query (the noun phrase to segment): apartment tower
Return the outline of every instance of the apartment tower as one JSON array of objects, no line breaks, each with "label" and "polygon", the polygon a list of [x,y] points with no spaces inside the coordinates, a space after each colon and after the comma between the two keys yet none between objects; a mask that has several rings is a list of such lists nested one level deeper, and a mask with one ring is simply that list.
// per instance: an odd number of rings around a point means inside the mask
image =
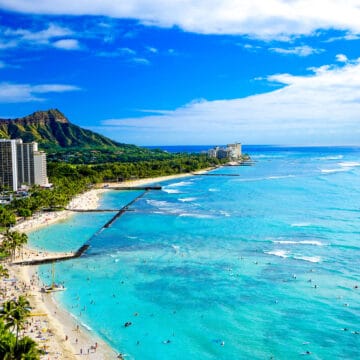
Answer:
[{"label": "apartment tower", "polygon": [[27,143],[23,143],[21,139],[12,140],[0,139],[0,185],[5,189],[16,191],[22,185],[35,185],[45,186],[48,184],[46,163],[46,155],[43,151],[38,151],[38,144],[35,142]]}]

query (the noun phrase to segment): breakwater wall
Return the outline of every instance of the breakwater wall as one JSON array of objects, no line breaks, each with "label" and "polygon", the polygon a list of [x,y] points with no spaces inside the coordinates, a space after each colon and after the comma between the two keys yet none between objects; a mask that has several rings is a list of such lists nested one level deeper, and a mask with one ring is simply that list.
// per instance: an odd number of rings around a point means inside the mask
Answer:
[{"label": "breakwater wall", "polygon": [[53,263],[53,262],[69,260],[71,259],[78,258],[83,255],[84,252],[89,248],[89,244],[84,244],[75,252],[68,255],[50,256],[44,258],[27,260],[14,262],[13,261],[12,265],[20,265],[24,266],[29,265],[39,265]]}]

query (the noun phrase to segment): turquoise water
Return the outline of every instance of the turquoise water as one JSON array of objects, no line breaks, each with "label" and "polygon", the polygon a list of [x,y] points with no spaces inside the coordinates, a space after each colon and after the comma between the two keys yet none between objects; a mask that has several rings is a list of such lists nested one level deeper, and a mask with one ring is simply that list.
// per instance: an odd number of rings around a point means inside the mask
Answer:
[{"label": "turquoise water", "polygon": [[[127,354],[129,359],[271,359],[301,359],[309,351],[311,359],[360,359],[360,289],[360,149],[280,149],[264,148],[251,152],[255,167],[227,167],[211,172],[238,176],[195,176],[163,183],[163,191],[150,191],[110,227],[96,236],[91,237],[113,214],[78,214],[67,221],[33,233],[30,237],[32,245],[53,250],[72,250],[91,238],[91,247],[86,256],[76,260],[57,264],[57,280],[65,282],[68,291],[56,295],[57,299],[83,323],[89,327],[118,351]],[[101,208],[120,208],[139,193],[109,191],[102,197]],[[44,280],[48,278],[49,268],[45,265],[41,269]],[[124,327],[124,322],[131,322],[132,326]]]}]

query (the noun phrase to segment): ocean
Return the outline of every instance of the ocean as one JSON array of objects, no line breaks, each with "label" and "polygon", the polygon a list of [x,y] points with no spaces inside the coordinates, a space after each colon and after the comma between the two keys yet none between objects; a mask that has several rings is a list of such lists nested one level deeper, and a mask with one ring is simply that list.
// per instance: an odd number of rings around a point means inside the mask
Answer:
[{"label": "ocean", "polygon": [[[78,214],[63,222],[30,234],[30,243],[33,247],[65,251],[74,250],[90,239],[91,247],[83,258],[56,264],[56,280],[65,283],[67,291],[55,294],[56,299],[80,321],[129,359],[301,359],[305,356],[315,359],[360,359],[360,148],[309,148],[253,147],[246,149],[254,161],[253,166],[219,168],[210,173],[218,176],[194,176],[162,183],[163,191],[151,191],[131,206],[131,210],[115,221],[111,227],[94,236],[98,229],[112,217],[112,213],[94,213]],[[101,199],[100,208],[120,208],[140,193],[133,191],[109,191]],[[40,268],[43,281],[48,282],[50,271],[49,265]]]}]

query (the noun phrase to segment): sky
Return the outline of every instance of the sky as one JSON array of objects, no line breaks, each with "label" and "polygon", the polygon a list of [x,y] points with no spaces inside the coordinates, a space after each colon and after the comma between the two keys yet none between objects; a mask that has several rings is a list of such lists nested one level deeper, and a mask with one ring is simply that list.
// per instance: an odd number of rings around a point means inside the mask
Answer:
[{"label": "sky", "polygon": [[360,145],[360,0],[82,0],[0,0],[0,118],[15,118],[25,116],[35,111],[56,108],[63,112],[71,122],[109,137],[120,142],[141,145],[192,145],[233,143],[319,146],[324,145]]}]

